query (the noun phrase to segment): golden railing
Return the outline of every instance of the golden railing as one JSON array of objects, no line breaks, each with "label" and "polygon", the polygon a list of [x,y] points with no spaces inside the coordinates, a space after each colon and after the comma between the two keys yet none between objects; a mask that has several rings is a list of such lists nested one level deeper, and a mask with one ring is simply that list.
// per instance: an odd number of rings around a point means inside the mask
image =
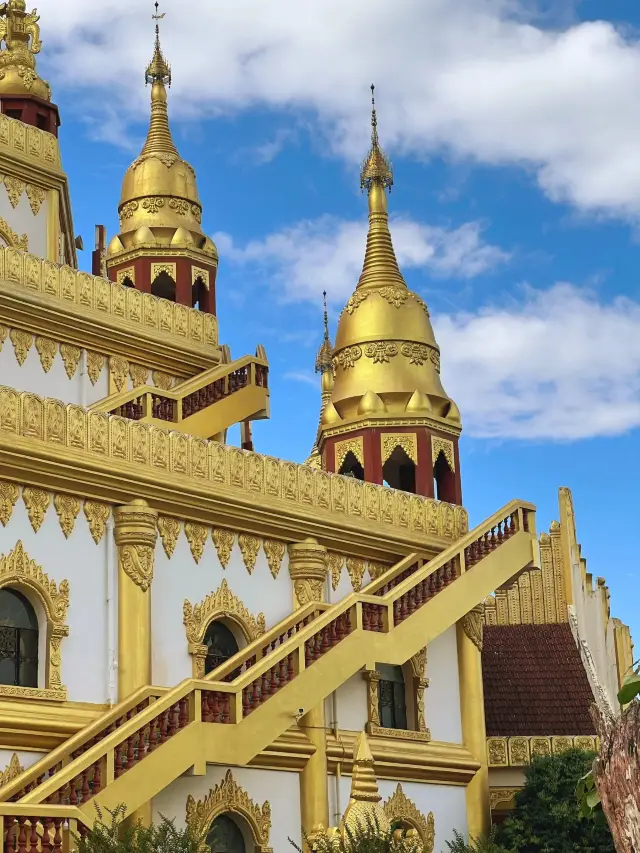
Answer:
[{"label": "golden railing", "polygon": [[[112,783],[195,724],[237,725],[268,705],[269,701],[356,633],[367,632],[366,653],[377,654],[380,649],[373,636],[392,634],[460,578],[522,533],[528,541],[524,550],[518,552],[520,562],[532,563],[535,539],[535,508],[530,504],[514,501],[427,563],[415,554],[402,560],[361,592],[353,594],[333,605],[313,603],[297,611],[201,680],[187,679],[168,692],[141,691],[35,764],[0,791],[0,799],[33,805],[82,807]],[[473,594],[486,595],[489,591],[483,573],[474,573]],[[527,566],[515,565],[503,569],[501,583]],[[277,724],[285,731],[291,723],[280,713]],[[262,730],[262,737],[273,739],[283,732]],[[367,661],[349,661],[358,669]],[[251,759],[249,754],[240,756],[239,764]]]}]

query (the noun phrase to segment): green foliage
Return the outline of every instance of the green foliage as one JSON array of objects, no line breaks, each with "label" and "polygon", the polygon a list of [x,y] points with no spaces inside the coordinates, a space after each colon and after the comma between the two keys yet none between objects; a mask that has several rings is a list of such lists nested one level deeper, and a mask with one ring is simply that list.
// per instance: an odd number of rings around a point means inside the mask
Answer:
[{"label": "green foliage", "polygon": [[200,847],[199,840],[189,828],[176,829],[173,821],[162,816],[159,824],[146,827],[139,823],[124,822],[126,815],[126,806],[121,804],[114,811],[108,810],[109,822],[104,821],[102,810],[96,805],[97,818],[93,826],[83,837],[77,836],[76,841],[78,853],[198,853]]},{"label": "green foliage", "polygon": [[[367,814],[364,823],[359,821],[355,831],[349,826],[345,827],[344,836],[341,832],[333,833],[322,832],[309,837],[303,829],[303,839],[307,848],[315,853],[412,853],[418,845],[417,838],[407,834],[393,826],[389,829],[380,827],[379,821]],[[302,849],[289,837],[289,842],[299,853],[303,853]]]},{"label": "green foliage", "polygon": [[528,853],[533,850],[542,853],[616,853],[608,826],[599,822],[583,820],[580,806],[575,796],[576,785],[593,763],[594,753],[574,749],[555,755],[536,759],[525,769],[525,786],[516,796],[516,809],[497,830],[496,841],[512,853]]},{"label": "green foliage", "polygon": [[496,840],[497,828],[494,826],[488,836],[482,836],[472,840],[467,844],[461,834],[454,830],[454,840],[446,842],[450,853],[510,853],[506,849],[499,845]]}]

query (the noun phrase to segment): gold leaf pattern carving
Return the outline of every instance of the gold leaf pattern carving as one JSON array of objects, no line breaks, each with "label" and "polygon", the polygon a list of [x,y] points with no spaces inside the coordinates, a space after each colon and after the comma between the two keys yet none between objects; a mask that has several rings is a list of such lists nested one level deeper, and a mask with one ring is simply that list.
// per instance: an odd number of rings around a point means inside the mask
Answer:
[{"label": "gold leaf pattern carving", "polygon": [[256,537],[246,534],[240,534],[238,538],[239,545],[245,566],[250,574],[254,571],[258,554],[260,547],[260,539]]},{"label": "gold leaf pattern carving", "polygon": [[420,853],[433,853],[435,842],[435,819],[432,811],[426,817],[405,794],[400,783],[398,784],[394,794],[382,804],[383,811],[391,823],[400,823],[415,831],[419,837],[421,844]]},{"label": "gold leaf pattern carving", "polygon": [[149,589],[152,581],[154,564],[154,552],[152,547],[144,544],[131,544],[127,543],[120,546],[119,551],[119,560],[124,571],[131,580],[145,592]]},{"label": "gold leaf pattern carving", "polygon": [[407,289],[399,286],[386,286],[381,288],[377,291],[389,304],[397,308],[401,307],[408,300],[409,293]]},{"label": "gold leaf pattern carving", "polygon": [[366,357],[371,358],[374,363],[384,363],[389,362],[390,358],[395,357],[398,353],[398,348],[396,344],[392,342],[379,341],[366,345],[364,350]]},{"label": "gold leaf pattern carving", "polygon": [[20,775],[24,770],[21,764],[17,753],[13,753],[9,763],[4,771],[0,772],[0,787],[8,784]]},{"label": "gold leaf pattern carving", "polygon": [[342,350],[334,357],[333,362],[334,370],[336,365],[338,365],[344,370],[352,368],[362,355],[362,351],[361,347],[357,345],[353,345]]},{"label": "gold leaf pattern carving", "polygon": [[16,359],[21,367],[25,361],[33,343],[33,335],[22,330],[16,329],[12,329],[10,333],[10,338],[13,345]]},{"label": "gold leaf pattern carving", "polygon": [[348,453],[352,453],[358,462],[364,467],[364,461],[363,440],[361,436],[345,440],[335,443],[335,461],[336,471],[340,471]]},{"label": "gold leaf pattern carving", "polygon": [[401,351],[402,355],[409,359],[409,363],[421,366],[430,359],[431,348],[423,344],[415,343],[404,343],[401,347]]},{"label": "gold leaf pattern carving", "polygon": [[56,342],[48,338],[42,337],[36,337],[35,342],[36,349],[39,355],[42,367],[45,373],[49,372],[51,368],[57,352],[57,347]]},{"label": "gold leaf pattern carving", "polygon": [[69,379],[73,378],[77,370],[80,360],[82,352],[80,348],[69,344],[64,343],[60,345],[60,353],[64,363],[66,372]]},{"label": "gold leaf pattern carving", "polygon": [[15,177],[6,175],[8,176],[4,176],[4,181],[11,204],[13,208],[16,208],[24,191],[25,191],[26,186],[25,182]]},{"label": "gold leaf pattern carving", "polygon": [[351,580],[353,590],[357,592],[362,588],[362,582],[365,570],[365,561],[361,559],[348,557],[347,560],[347,571]]},{"label": "gold leaf pattern carving", "polygon": [[384,433],[381,437],[382,464],[386,463],[397,447],[401,448],[415,465],[418,464],[417,441],[416,435],[411,433],[398,433],[396,434]]},{"label": "gold leaf pattern carving", "polygon": [[68,538],[73,530],[76,519],[80,511],[80,501],[75,496],[63,494],[56,494],[54,497],[54,506],[57,513],[60,525],[65,538]]},{"label": "gold leaf pattern carving", "polygon": [[268,539],[264,540],[263,547],[271,573],[274,579],[278,576],[286,550],[286,546],[284,542],[277,540]]},{"label": "gold leaf pattern carving", "polygon": [[331,576],[332,590],[337,590],[342,572],[345,562],[345,556],[336,553],[330,552],[328,554],[328,564]]},{"label": "gold leaf pattern carving", "polygon": [[84,514],[89,524],[90,531],[95,543],[99,544],[104,535],[106,524],[110,516],[111,510],[108,504],[87,500],[84,503]]},{"label": "gold leaf pattern carving", "polygon": [[[4,218],[0,217],[0,235],[5,241],[8,247],[14,248],[24,251],[28,251],[28,235],[24,233],[20,235],[13,231]],[[18,270],[18,282],[20,279],[20,274]],[[7,257],[5,249],[5,257]]]},{"label": "gold leaf pattern carving", "polygon": [[183,619],[187,634],[187,638],[190,643],[199,644],[203,643],[205,632],[210,623],[221,618],[230,618],[240,625],[248,643],[264,635],[266,628],[265,615],[261,612],[254,617],[241,600],[231,591],[225,578],[218,589],[206,596],[205,600],[193,605],[186,599],[183,608]]},{"label": "gold leaf pattern carving", "polygon": [[173,383],[173,377],[167,373],[160,371],[156,370],[152,372],[152,376],[153,382],[155,386],[163,390],[168,390],[172,387]]},{"label": "gold leaf pattern carving", "polygon": [[119,356],[110,356],[109,363],[110,374],[117,390],[120,391],[125,387],[129,370],[129,364],[127,360]]},{"label": "gold leaf pattern carving", "polygon": [[89,351],[87,353],[87,371],[92,385],[96,384],[104,367],[105,361],[105,357],[100,353]]},{"label": "gold leaf pattern carving", "polygon": [[19,491],[18,486],[14,483],[4,481],[0,481],[0,522],[5,527],[10,519],[14,508],[19,497]]},{"label": "gold leaf pattern carving", "polygon": [[160,516],[158,519],[158,529],[162,542],[165,553],[170,559],[174,552],[180,532],[181,526],[179,521],[175,518]]},{"label": "gold leaf pattern carving", "polygon": [[45,190],[38,186],[31,184],[26,184],[26,191],[32,212],[37,217],[45,197]]},{"label": "gold leaf pattern carving", "polygon": [[208,534],[208,529],[203,525],[190,522],[185,523],[185,532],[190,548],[193,557],[196,563],[199,563],[203,555],[204,549]]},{"label": "gold leaf pattern carving", "polygon": [[451,472],[455,472],[455,460],[453,443],[449,440],[437,437],[432,437],[432,459],[434,466],[441,452],[443,454]]},{"label": "gold leaf pattern carving", "polygon": [[483,645],[484,604],[484,602],[473,608],[470,612],[465,615],[462,620],[462,626],[465,634],[474,644],[481,653]]},{"label": "gold leaf pattern carving", "polygon": [[134,388],[145,385],[149,374],[149,369],[143,365],[135,364],[130,364],[130,374]]},{"label": "gold leaf pattern carving", "polygon": [[45,515],[50,505],[50,494],[42,490],[25,486],[22,493],[22,497],[34,532],[38,532],[44,520]]},{"label": "gold leaf pattern carving", "polygon": [[356,290],[349,299],[346,305],[344,310],[351,315],[352,315],[359,305],[364,301],[365,301],[369,294],[369,291],[360,291]]},{"label": "gold leaf pattern carving", "polygon": [[215,527],[212,531],[212,537],[218,557],[223,569],[227,569],[235,540],[235,535],[232,531]]}]

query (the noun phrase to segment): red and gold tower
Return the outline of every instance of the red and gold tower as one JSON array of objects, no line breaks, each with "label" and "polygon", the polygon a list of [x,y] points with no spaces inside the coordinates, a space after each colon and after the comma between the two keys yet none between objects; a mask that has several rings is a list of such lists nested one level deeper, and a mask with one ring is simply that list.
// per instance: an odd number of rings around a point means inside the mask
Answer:
[{"label": "red and gold tower", "polygon": [[[109,243],[106,254],[106,266],[110,280],[210,313],[215,313],[215,283],[218,260],[217,250],[212,240],[201,229],[202,211],[193,167],[180,157],[170,131],[167,108],[167,88],[171,82],[170,67],[161,51],[156,2],[156,34],[153,58],[146,71],[145,82],[151,85],[151,118],[147,138],[141,153],[125,173],[119,206],[120,232]],[[93,257],[99,265],[100,245]]]},{"label": "red and gold tower", "polygon": [[361,186],[368,191],[369,227],[363,270],[356,288],[340,316],[333,353],[333,379],[330,397],[322,412],[318,445],[324,470],[349,474],[364,480],[458,504],[462,503],[458,447],[461,424],[459,409],[445,392],[440,377],[440,354],[425,301],[408,289],[398,266],[389,229],[386,192],[394,182],[390,163],[379,145],[375,104],[372,106],[372,145],[361,171]]}]

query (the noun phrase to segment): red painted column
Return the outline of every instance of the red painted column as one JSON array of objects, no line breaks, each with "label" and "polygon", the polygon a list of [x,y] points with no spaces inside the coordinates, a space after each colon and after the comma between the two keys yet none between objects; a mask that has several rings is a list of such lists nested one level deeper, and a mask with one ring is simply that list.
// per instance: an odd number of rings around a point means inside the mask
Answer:
[{"label": "red painted column", "polygon": [[364,467],[365,481],[381,485],[383,484],[380,429],[369,429],[360,433],[363,437]]},{"label": "red painted column", "polygon": [[420,428],[416,433],[417,441],[417,446],[418,464],[416,470],[416,494],[426,497],[433,498],[434,492],[432,453],[431,436],[424,428]]}]

